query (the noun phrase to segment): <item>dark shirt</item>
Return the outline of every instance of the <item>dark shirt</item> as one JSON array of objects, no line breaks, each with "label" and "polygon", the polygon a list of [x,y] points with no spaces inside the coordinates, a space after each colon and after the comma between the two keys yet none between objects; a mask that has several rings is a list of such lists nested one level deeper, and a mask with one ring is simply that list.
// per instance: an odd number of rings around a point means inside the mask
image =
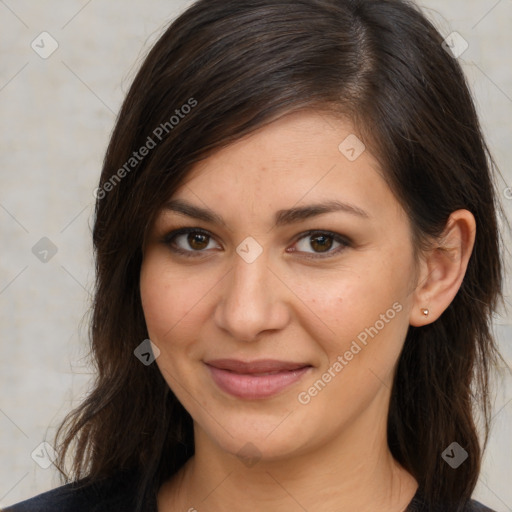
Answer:
[{"label": "dark shirt", "polygon": [[[119,475],[104,481],[78,489],[74,483],[67,484],[6,508],[1,512],[133,512],[135,506],[137,486],[133,476]],[[419,488],[405,512],[427,512],[426,506]],[[464,508],[464,512],[496,512],[473,500]],[[145,512],[157,512],[156,495],[150,503],[146,503]],[[442,506],[433,511],[428,512],[452,512],[454,508],[447,506]]]}]

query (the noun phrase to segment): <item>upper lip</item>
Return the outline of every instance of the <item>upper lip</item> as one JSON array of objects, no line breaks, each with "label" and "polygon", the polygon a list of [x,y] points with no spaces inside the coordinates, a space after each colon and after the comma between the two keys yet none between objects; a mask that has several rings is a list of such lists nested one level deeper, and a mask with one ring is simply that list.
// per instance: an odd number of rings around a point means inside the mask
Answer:
[{"label": "upper lip", "polygon": [[307,363],[299,363],[287,361],[283,361],[270,359],[249,361],[244,361],[232,359],[217,359],[213,360],[205,361],[205,364],[215,367],[219,369],[228,370],[236,373],[245,374],[249,374],[284,371],[290,371],[306,367],[311,365]]}]

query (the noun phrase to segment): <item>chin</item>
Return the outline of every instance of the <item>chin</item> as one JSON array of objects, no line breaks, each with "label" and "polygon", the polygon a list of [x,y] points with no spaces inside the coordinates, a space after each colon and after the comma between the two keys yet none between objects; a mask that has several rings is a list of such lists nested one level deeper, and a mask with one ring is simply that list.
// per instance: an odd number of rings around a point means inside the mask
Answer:
[{"label": "chin", "polygon": [[[223,416],[224,420],[222,425],[210,422],[205,427],[196,427],[196,438],[203,439],[203,434],[223,451],[236,457],[249,467],[257,462],[277,462],[285,460],[305,452],[314,444],[314,439],[319,437],[312,432],[309,437],[307,432],[292,414],[286,412],[279,417],[266,415],[258,418],[256,414],[245,414],[237,417]],[[230,425],[225,429],[225,425]],[[320,429],[320,425],[316,428]]]}]

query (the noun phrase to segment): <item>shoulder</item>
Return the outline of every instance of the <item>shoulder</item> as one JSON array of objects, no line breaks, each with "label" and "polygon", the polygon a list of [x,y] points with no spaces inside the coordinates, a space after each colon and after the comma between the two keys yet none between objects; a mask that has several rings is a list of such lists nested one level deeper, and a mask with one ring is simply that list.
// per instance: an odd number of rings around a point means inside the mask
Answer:
[{"label": "shoulder", "polygon": [[2,512],[111,512],[118,509],[124,512],[130,512],[135,502],[136,485],[135,487],[132,473],[124,474],[118,473],[113,477],[92,483],[88,483],[84,480],[67,484],[52,490],[43,493],[26,500],[3,509]]},{"label": "shoulder", "polygon": [[454,510],[458,510],[462,512],[497,512],[487,507],[481,503],[475,500],[471,500],[462,508],[460,503],[456,504],[438,504],[430,508],[427,504],[422,491],[419,489],[411,502],[405,512],[453,512]]},{"label": "shoulder", "polygon": [[471,500],[465,512],[497,512],[487,507],[479,502],[474,500]]},{"label": "shoulder", "polygon": [[92,502],[99,500],[97,496],[95,500],[95,493],[93,489],[89,487],[88,490],[78,489],[72,484],[68,484],[41,494],[6,508],[2,512],[44,512],[56,511],[69,512],[73,511],[80,512],[90,509]]}]

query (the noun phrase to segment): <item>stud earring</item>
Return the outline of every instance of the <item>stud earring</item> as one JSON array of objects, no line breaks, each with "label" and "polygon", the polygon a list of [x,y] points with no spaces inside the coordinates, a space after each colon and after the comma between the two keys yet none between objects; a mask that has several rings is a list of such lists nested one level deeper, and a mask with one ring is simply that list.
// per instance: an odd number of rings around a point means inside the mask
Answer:
[{"label": "stud earring", "polygon": [[429,310],[425,308],[424,308],[421,310],[424,316],[427,317],[429,314]]}]

